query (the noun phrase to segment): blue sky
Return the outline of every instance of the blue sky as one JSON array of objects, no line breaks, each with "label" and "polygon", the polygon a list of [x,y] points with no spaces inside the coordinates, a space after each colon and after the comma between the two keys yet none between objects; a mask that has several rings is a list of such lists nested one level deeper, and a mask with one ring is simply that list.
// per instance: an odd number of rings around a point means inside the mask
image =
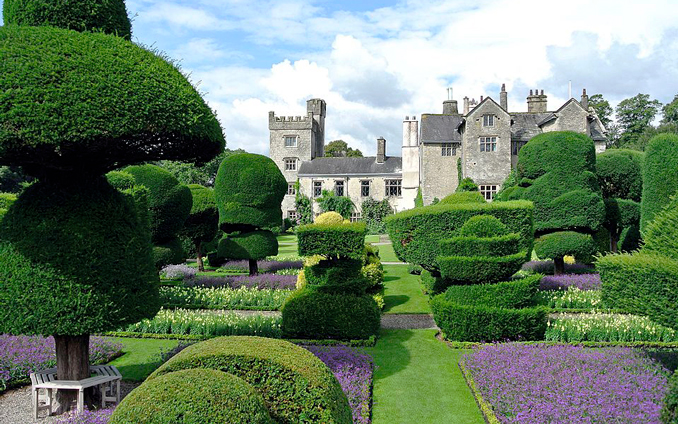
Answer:
[{"label": "blue sky", "polygon": [[613,1],[476,0],[472,2],[452,0],[358,1],[300,0],[254,1],[236,0],[126,0],[128,11],[133,19],[133,41],[160,49],[179,62],[220,118],[229,146],[264,154],[268,153],[268,110],[283,115],[304,115],[306,99],[317,97],[327,100],[326,141],[340,138],[367,154],[374,154],[377,137],[388,139],[388,152],[398,156],[404,116],[440,112],[448,85],[454,88],[454,98],[489,96],[497,99],[499,85],[507,83],[510,111],[526,111],[525,99],[530,89],[543,89],[548,96],[549,109],[556,109],[568,98],[568,81],[572,81],[573,97],[578,98],[583,87],[591,94],[601,93],[614,104],[641,91],[666,104],[678,91],[678,4],[675,0]]}]

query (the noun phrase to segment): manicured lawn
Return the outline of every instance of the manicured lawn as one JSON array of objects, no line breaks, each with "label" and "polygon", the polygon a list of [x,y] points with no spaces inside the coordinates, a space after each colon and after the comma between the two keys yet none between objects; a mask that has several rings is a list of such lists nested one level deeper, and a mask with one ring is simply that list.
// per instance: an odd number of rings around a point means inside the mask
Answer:
[{"label": "manicured lawn", "polygon": [[378,245],[379,251],[379,255],[382,262],[400,262],[395,253],[391,244],[385,245]]},{"label": "manicured lawn", "polygon": [[384,265],[384,269],[385,273],[384,282],[385,289],[384,296],[385,305],[384,312],[389,314],[396,313],[431,313],[427,296],[422,293],[418,275],[408,274],[408,265]]},{"label": "manicured lawn", "polygon": [[109,364],[116,366],[123,376],[123,380],[142,381],[156,369],[161,365],[160,360],[160,354],[176,346],[179,342],[175,340],[145,339],[126,338],[111,338],[117,342],[123,343],[124,347],[123,350],[124,354]]},{"label": "manicured lawn", "polygon": [[367,235],[365,238],[365,242],[368,243],[378,243],[380,240],[380,235]]},{"label": "manicured lawn", "polygon": [[383,330],[375,347],[367,348],[366,352],[373,356],[376,366],[374,386],[373,424],[411,423],[446,423],[483,424],[484,420],[466,383],[457,364],[460,356],[464,351],[451,349],[435,338],[436,330]]},{"label": "manicured lawn", "polygon": [[278,242],[281,243],[295,243],[297,242],[296,235],[292,234],[284,234],[286,235],[281,235],[277,237]]}]

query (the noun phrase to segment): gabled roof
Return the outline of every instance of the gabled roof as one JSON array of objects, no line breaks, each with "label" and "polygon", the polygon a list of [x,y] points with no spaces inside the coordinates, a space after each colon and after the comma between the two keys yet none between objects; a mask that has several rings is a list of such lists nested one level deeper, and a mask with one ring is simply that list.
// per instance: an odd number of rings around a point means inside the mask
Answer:
[{"label": "gabled roof", "polygon": [[462,137],[458,130],[459,125],[463,122],[463,117],[459,115],[425,114],[421,116],[421,142],[425,144],[430,143],[461,143]]},{"label": "gabled roof", "polygon": [[557,117],[555,113],[550,113],[540,121],[536,125],[540,127],[549,122],[556,119]]},{"label": "gabled roof", "polygon": [[469,117],[475,113],[475,111],[479,110],[481,105],[482,105],[487,102],[491,102],[498,108],[507,114],[510,115],[510,113],[501,107],[501,105],[496,102],[490,97],[486,97],[465,116]]},{"label": "gabled roof", "polygon": [[380,164],[376,162],[376,157],[350,157],[328,158],[323,157],[300,163],[299,176],[350,176],[387,175],[400,176],[402,172],[402,157],[386,157],[384,163]]},{"label": "gabled roof", "polygon": [[555,112],[556,114],[560,112],[566,107],[570,104],[573,103],[580,107],[579,108],[588,113],[588,112],[583,106],[580,102],[573,98],[571,98],[567,101]]},{"label": "gabled roof", "polygon": [[512,123],[511,128],[511,139],[517,141],[528,141],[535,136],[542,133],[540,126],[549,121],[554,114],[553,112],[547,112],[543,113],[515,113],[511,114]]}]

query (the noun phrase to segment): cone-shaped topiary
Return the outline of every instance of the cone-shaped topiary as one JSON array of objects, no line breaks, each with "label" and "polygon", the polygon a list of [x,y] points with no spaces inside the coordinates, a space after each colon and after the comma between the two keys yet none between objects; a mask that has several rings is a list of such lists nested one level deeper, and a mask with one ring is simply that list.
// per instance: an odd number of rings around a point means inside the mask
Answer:
[{"label": "cone-shaped topiary", "polygon": [[249,260],[251,275],[258,273],[257,260],[277,254],[279,245],[271,232],[267,237],[264,229],[282,225],[281,203],[287,191],[287,182],[277,166],[269,157],[253,154],[237,154],[227,157],[220,165],[215,182],[215,197],[219,213],[219,227],[226,233],[240,232],[230,235],[220,241],[219,256]]},{"label": "cone-shaped topiary", "polygon": [[191,240],[195,247],[197,254],[197,260],[199,271],[204,271],[204,267],[202,257],[206,252],[203,251],[203,243],[208,243],[214,239],[218,230],[218,212],[213,189],[197,184],[190,184],[189,187],[193,199],[191,211],[185,223],[181,234]]},{"label": "cone-shaped topiary", "polygon": [[670,198],[678,193],[678,156],[678,134],[659,134],[651,140],[645,152],[646,156],[643,169],[643,189],[641,205],[641,232],[644,233],[647,226],[662,209],[670,202]]},{"label": "cone-shaped topiary", "polygon": [[270,424],[274,423],[260,394],[249,384],[239,377],[221,371],[205,369],[188,369],[169,373],[148,381],[132,391],[115,410],[109,422],[122,424],[135,423],[139,424],[164,423],[235,423]]},{"label": "cone-shaped topiary", "polygon": [[4,0],[3,9],[4,25],[49,26],[81,31],[103,32],[109,34],[113,34],[127,39],[131,39],[131,24],[127,14],[124,0],[61,0],[57,1],[35,0]]},{"label": "cone-shaped topiary", "polygon": [[73,172],[100,174],[125,165],[163,159],[207,161],[223,150],[224,140],[220,126],[212,111],[178,69],[161,57],[119,37],[96,33],[81,33],[57,28],[5,26],[0,28],[0,156],[0,165],[22,166],[26,173],[39,177],[50,173]]}]

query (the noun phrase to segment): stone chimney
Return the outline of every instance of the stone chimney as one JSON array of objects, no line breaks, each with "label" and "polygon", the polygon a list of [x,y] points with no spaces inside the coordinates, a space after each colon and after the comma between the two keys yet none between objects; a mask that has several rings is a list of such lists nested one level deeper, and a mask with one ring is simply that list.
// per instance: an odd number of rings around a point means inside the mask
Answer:
[{"label": "stone chimney", "polygon": [[502,84],[500,94],[500,106],[506,111],[508,111],[508,108],[507,93],[505,88],[505,84]]},{"label": "stone chimney", "polygon": [[528,98],[527,96],[528,113],[543,113],[547,111],[547,97],[542,89],[540,94],[538,90],[534,90],[534,95],[531,89]]},{"label": "stone chimney", "polygon": [[463,98],[463,114],[466,115],[469,113],[469,99],[467,96]]},{"label": "stone chimney", "polygon": [[585,88],[584,88],[582,93],[581,100],[581,104],[584,109],[587,110],[589,109],[589,99]]},{"label": "stone chimney", "polygon": [[418,138],[418,122],[415,116],[406,116],[403,122],[403,147],[416,147],[419,145]]},{"label": "stone chimney", "polygon": [[447,100],[443,102],[443,114],[446,115],[458,115],[458,105],[456,100]]},{"label": "stone chimney", "polygon": [[377,163],[381,164],[385,162],[386,154],[386,140],[382,137],[381,137],[377,139],[377,150],[376,163]]}]

